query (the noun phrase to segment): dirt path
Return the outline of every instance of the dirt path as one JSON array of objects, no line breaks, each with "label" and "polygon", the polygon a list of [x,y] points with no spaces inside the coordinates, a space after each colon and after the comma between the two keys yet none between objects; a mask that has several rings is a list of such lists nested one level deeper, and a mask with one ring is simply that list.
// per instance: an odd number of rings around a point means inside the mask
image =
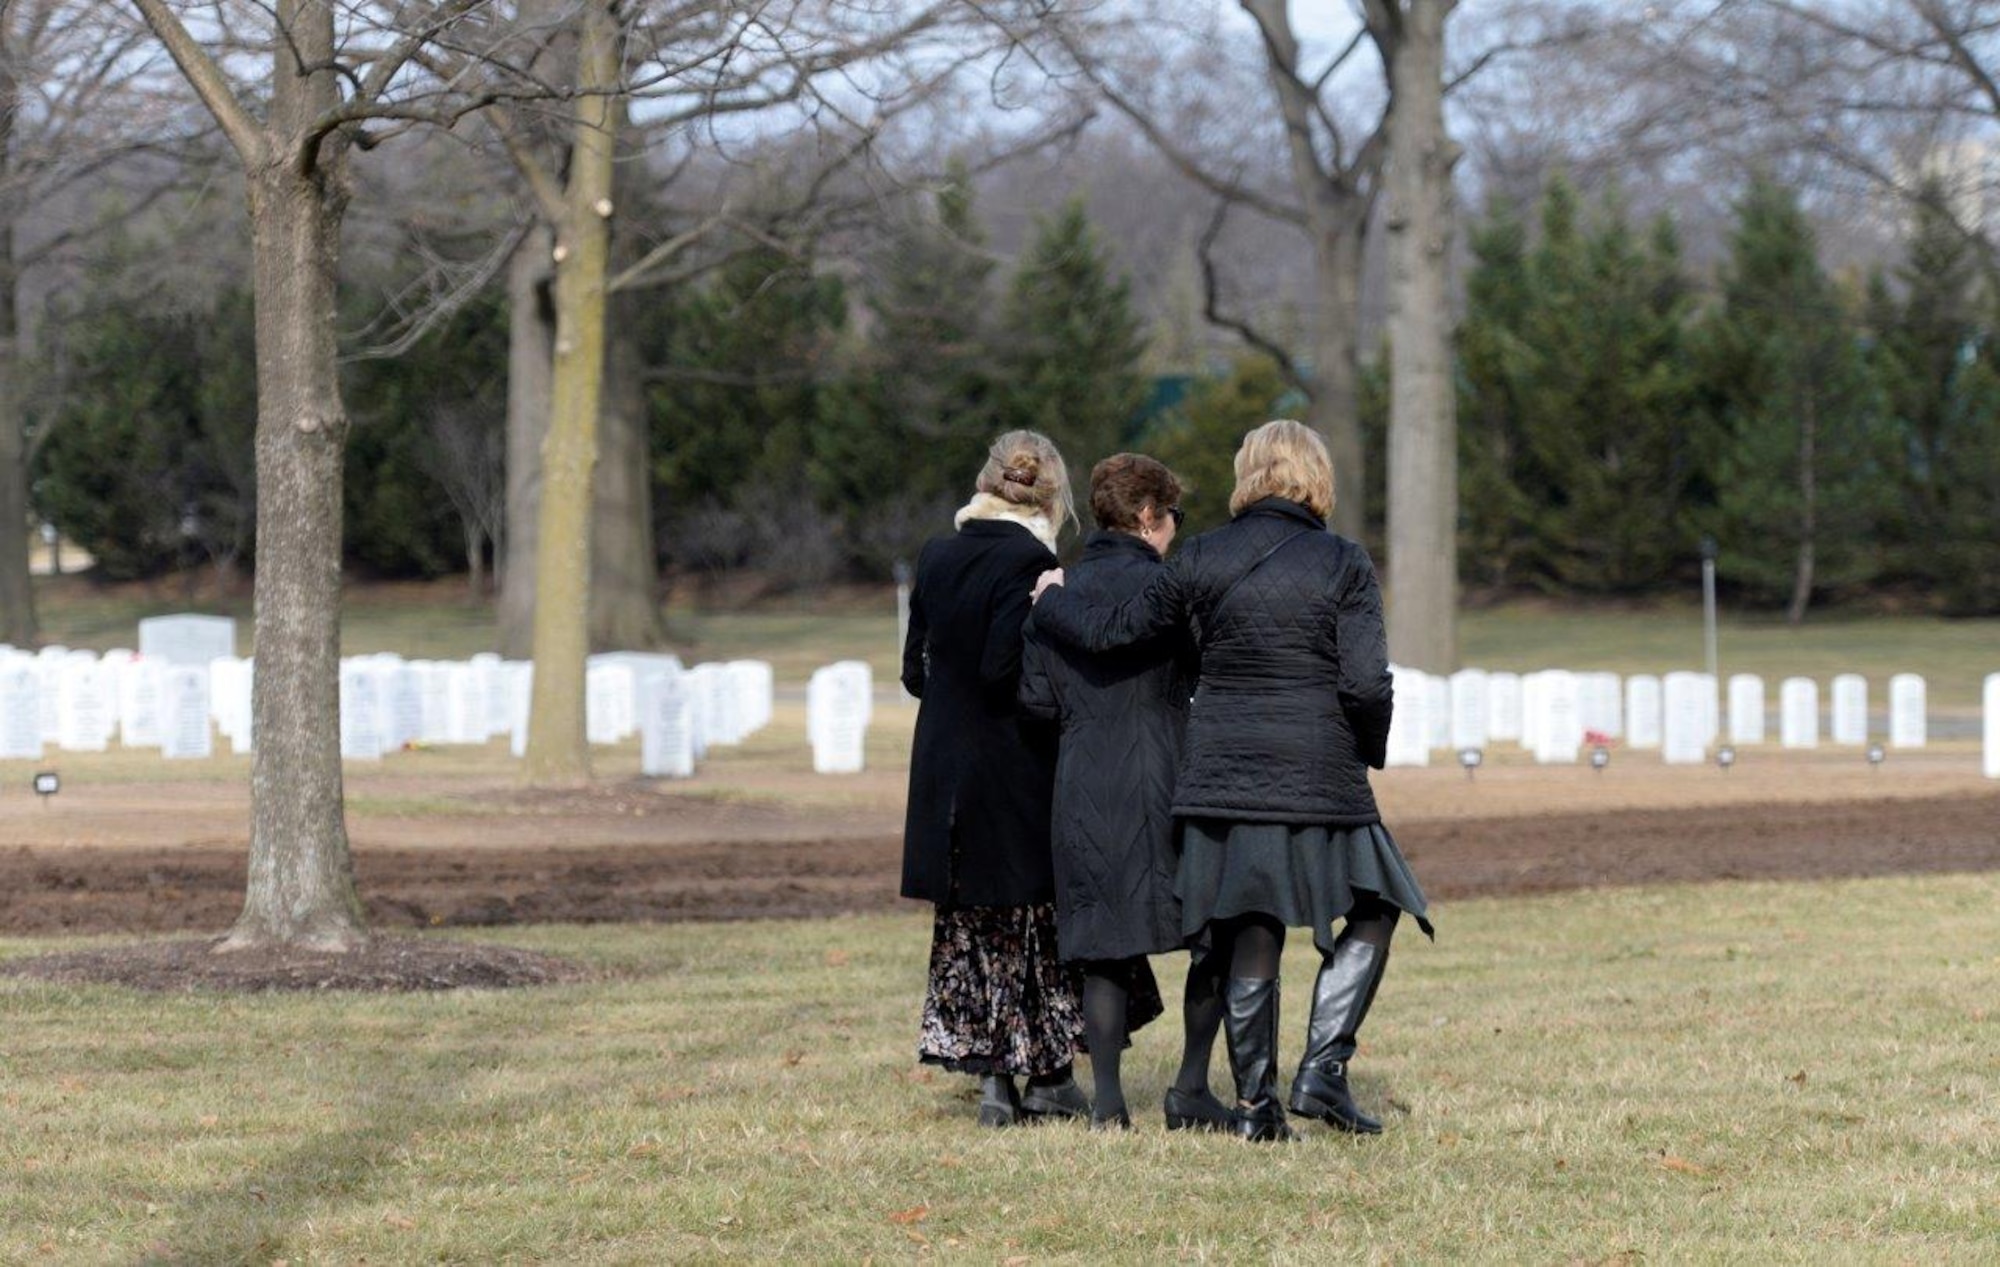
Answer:
[{"label": "dirt path", "polygon": [[[901,844],[876,810],[842,815],[720,804],[659,819],[655,797],[595,790],[575,804],[540,797],[471,821],[414,819],[427,843],[411,844],[398,819],[364,820],[357,826],[356,868],[373,920],[381,927],[810,917],[896,908]],[[1612,885],[2000,869],[2000,791],[1912,798],[1793,804],[1751,803],[1681,810],[1622,808],[1532,816],[1515,811],[1484,817],[1458,812],[1402,821],[1396,833],[1434,900]],[[52,831],[40,843],[0,848],[0,932],[19,935],[220,930],[234,917],[241,899],[246,858],[240,844],[209,843],[198,830],[173,847],[79,845]]]}]

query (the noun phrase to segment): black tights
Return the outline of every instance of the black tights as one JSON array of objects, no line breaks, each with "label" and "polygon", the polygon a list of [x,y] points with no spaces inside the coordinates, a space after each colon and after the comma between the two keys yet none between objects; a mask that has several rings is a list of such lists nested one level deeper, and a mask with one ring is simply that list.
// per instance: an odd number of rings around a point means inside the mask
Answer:
[{"label": "black tights", "polygon": [[1094,1112],[1101,1118],[1110,1118],[1126,1111],[1121,1079],[1122,1054],[1128,1039],[1130,995],[1135,964],[1143,965],[1143,960],[1090,961],[1085,964],[1081,1001],[1087,1047],[1090,1055],[1094,1086]]},{"label": "black tights", "polygon": [[1346,917],[1339,941],[1358,941],[1385,951],[1389,946],[1401,913],[1399,907],[1372,893],[1356,892],[1354,904]]}]

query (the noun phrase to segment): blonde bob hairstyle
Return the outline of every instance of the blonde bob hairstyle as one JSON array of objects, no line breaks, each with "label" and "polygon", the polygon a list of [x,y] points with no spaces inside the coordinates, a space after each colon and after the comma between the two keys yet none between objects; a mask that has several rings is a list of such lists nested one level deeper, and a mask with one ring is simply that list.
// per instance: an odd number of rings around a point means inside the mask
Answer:
[{"label": "blonde bob hairstyle", "polygon": [[1044,515],[1057,535],[1076,517],[1066,464],[1053,442],[1044,435],[1030,430],[1015,430],[999,436],[989,448],[987,459],[976,481],[977,490],[1028,513]]},{"label": "blonde bob hairstyle", "polygon": [[1333,468],[1327,448],[1319,435],[1299,422],[1283,418],[1266,423],[1246,434],[1234,458],[1235,487],[1229,503],[1232,516],[1264,498],[1276,497],[1299,503],[1324,520],[1331,515],[1334,505]]}]

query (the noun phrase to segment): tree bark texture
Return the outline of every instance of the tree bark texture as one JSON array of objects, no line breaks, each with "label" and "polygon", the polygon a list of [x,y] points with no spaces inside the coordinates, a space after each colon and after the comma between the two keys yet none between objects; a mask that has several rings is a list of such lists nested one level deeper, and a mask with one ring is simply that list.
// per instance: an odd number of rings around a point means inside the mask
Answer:
[{"label": "tree bark texture", "polygon": [[[616,322],[608,334],[601,415],[601,453],[596,472],[593,515],[590,645],[596,650],[646,650],[665,644],[665,635],[659,608],[657,555],[652,527],[652,496],[645,388],[639,354],[626,322]],[[623,295],[612,299],[613,311],[628,309],[635,300]]]},{"label": "tree bark texture", "polygon": [[539,224],[527,234],[511,261],[508,274],[509,328],[506,463],[505,549],[500,564],[500,592],[498,602],[499,652],[508,659],[527,659],[532,653],[537,548],[541,493],[541,451],[549,426],[555,334],[552,265],[553,235],[547,227]]},{"label": "tree bark texture", "polygon": [[1817,506],[1816,454],[1817,446],[1817,420],[1810,390],[1804,394],[1805,404],[1801,414],[1800,429],[1799,472],[1801,503],[1800,537],[1793,594],[1787,612],[1787,622],[1795,626],[1802,623],[1811,600],[1816,566]]},{"label": "tree bark texture", "polygon": [[[14,250],[14,210],[11,201],[0,201],[0,643],[31,648],[38,637],[29,562],[32,539],[29,511],[25,419],[20,399],[16,264]],[[20,86],[11,66],[11,49],[0,48],[0,182],[13,175],[14,135]]]},{"label": "tree bark texture", "polygon": [[[525,772],[530,783],[547,784],[588,779],[590,771],[585,721],[593,483],[604,372],[609,240],[615,141],[614,114],[608,93],[584,91],[575,102],[575,136],[564,194],[564,215],[556,230],[556,323],[551,422],[542,450],[542,490],[538,528],[534,621],[535,666]],[[578,81],[587,90],[616,84],[619,67],[617,23],[603,0],[585,5],[581,25]]]},{"label": "tree bark texture", "polygon": [[1393,97],[1387,169],[1391,381],[1387,498],[1389,651],[1393,662],[1438,675],[1457,669],[1457,445],[1448,274],[1453,225],[1451,177],[1457,150],[1447,134],[1443,104],[1445,26],[1451,0],[1406,0],[1390,67]]},{"label": "tree bark texture", "polygon": [[295,139],[338,104],[332,9],[313,0],[284,0],[277,15],[293,44],[274,56],[269,156],[246,174],[252,231],[258,406],[256,437],[258,548],[255,588],[254,756],[252,770],[252,835],[245,906],[223,950],[276,942],[333,950],[349,949],[367,940],[344,821],[339,731],[339,629],[343,451],[349,428],[338,386],[335,326],[338,237],[347,199],[344,141],[334,135],[302,157]]},{"label": "tree bark texture", "polygon": [[1315,226],[1315,276],[1319,305],[1313,339],[1312,387],[1307,422],[1326,440],[1334,470],[1335,505],[1330,523],[1334,530],[1356,541],[1364,541],[1367,529],[1366,445],[1359,412],[1359,367],[1356,329],[1361,281],[1363,235],[1359,227],[1335,224],[1324,229]]}]

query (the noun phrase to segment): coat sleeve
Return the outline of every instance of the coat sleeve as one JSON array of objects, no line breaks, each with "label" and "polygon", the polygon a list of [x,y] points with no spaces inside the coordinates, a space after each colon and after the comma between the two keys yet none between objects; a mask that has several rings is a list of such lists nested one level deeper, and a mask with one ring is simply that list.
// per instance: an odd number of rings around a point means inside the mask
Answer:
[{"label": "coat sleeve", "polygon": [[1383,769],[1393,708],[1393,679],[1389,671],[1380,588],[1372,560],[1364,550],[1356,547],[1357,556],[1348,569],[1335,603],[1334,634],[1341,704],[1361,757],[1371,768]]},{"label": "coat sleeve", "polygon": [[1015,577],[1002,584],[993,601],[993,610],[981,656],[980,672],[982,683],[989,689],[1009,697],[1015,696],[1021,671],[1024,626],[1032,608],[1032,589],[1041,571],[1053,564],[1053,559],[1043,554]]},{"label": "coat sleeve", "polygon": [[1094,604],[1059,586],[1049,588],[1036,605],[1037,628],[1051,638],[1098,654],[1186,628],[1190,589],[1184,570],[1189,554],[1183,553],[1167,566],[1158,569],[1145,588],[1118,604]]},{"label": "coat sleeve", "polygon": [[909,601],[909,610],[905,644],[903,648],[900,679],[904,688],[915,698],[922,699],[927,679],[928,661],[928,626],[921,597],[921,579],[923,572],[920,559],[918,573],[919,582],[913,585]]},{"label": "coat sleeve", "polygon": [[1055,721],[1060,715],[1060,694],[1057,686],[1053,651],[1037,630],[1032,613],[1024,628],[1022,658],[1018,697],[1023,710],[1032,717]]}]

